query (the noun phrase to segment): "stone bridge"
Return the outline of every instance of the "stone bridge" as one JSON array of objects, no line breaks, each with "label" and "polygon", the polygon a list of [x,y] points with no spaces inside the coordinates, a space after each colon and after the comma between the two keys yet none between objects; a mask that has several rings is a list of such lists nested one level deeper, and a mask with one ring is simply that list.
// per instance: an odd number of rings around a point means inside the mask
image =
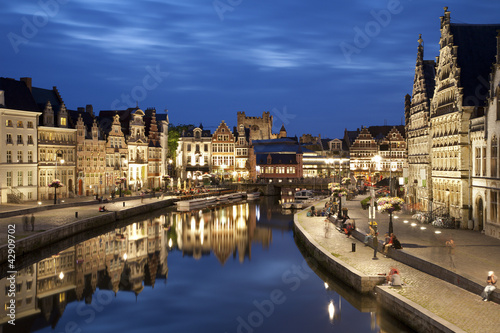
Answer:
[{"label": "stone bridge", "polygon": [[297,189],[295,188],[314,190],[327,190],[329,182],[330,183],[334,181],[332,179],[324,178],[309,178],[300,180],[292,179],[273,179],[272,182],[265,181],[253,183],[234,183],[229,186],[233,189],[239,191],[251,192],[255,190],[259,191],[264,195],[272,196],[273,195],[281,195],[281,189],[284,188]]}]

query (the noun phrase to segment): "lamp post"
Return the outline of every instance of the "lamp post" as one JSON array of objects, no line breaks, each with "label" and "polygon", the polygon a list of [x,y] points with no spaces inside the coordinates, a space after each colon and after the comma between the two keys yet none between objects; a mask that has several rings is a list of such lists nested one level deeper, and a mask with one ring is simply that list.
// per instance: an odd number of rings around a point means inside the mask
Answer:
[{"label": "lamp post", "polygon": [[448,215],[451,216],[451,208],[450,191],[448,187],[446,190],[447,197]]},{"label": "lamp post", "polygon": [[[54,205],[58,204],[57,203],[57,188],[60,186],[54,186]],[[54,183],[57,178],[58,180],[57,173],[57,163],[58,163],[57,159],[57,155],[56,154],[55,169],[55,174]],[[62,164],[64,163],[64,159],[61,159],[60,162]]]}]

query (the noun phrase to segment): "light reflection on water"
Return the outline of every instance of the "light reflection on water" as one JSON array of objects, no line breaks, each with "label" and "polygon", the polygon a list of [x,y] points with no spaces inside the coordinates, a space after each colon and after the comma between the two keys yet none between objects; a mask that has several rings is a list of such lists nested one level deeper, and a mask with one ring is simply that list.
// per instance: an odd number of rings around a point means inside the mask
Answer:
[{"label": "light reflection on water", "polygon": [[[16,326],[8,325],[7,307],[0,308],[2,332],[42,331],[47,332],[123,331],[224,332],[329,331],[335,326],[341,331],[372,332],[397,332],[404,331],[399,324],[378,313],[373,299],[358,295],[324,273],[309,261],[303,260],[307,256],[295,245],[290,223],[293,216],[281,214],[281,207],[271,200],[264,198],[256,202],[244,202],[188,212],[159,212],[148,218],[138,218],[132,223],[70,247],[19,271],[16,277]],[[9,283],[5,277],[0,282],[0,290],[7,290]],[[7,305],[9,300],[4,292],[0,292],[0,302]]]}]

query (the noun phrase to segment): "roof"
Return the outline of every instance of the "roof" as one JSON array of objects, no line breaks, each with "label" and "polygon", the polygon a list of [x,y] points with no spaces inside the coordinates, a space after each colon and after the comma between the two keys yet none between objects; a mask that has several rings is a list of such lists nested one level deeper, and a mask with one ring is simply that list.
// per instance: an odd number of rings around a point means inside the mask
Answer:
[{"label": "roof", "polygon": [[51,102],[50,103],[55,116],[57,117],[57,114],[60,109],[63,102],[58,95],[58,93],[53,89],[46,89],[42,88],[32,87],[32,94],[41,111],[45,109],[47,102]]},{"label": "roof", "polygon": [[264,153],[294,153],[294,154],[307,152],[314,153],[313,151],[303,147],[297,144],[293,145],[283,144],[273,144],[271,145],[258,145],[253,147],[254,149],[255,154]]},{"label": "roof", "polygon": [[29,89],[25,83],[14,79],[1,77],[0,80],[0,90],[4,90],[5,102],[4,107],[8,109],[28,111],[41,112]]},{"label": "roof", "polygon": [[271,154],[266,153],[262,154],[257,154],[256,157],[256,164],[259,165],[266,165],[268,161],[268,156],[271,156],[271,163],[269,164],[297,164],[296,154]]},{"label": "roof", "polygon": [[259,145],[277,145],[281,144],[286,145],[297,145],[297,141],[294,140],[290,138],[280,138],[278,139],[258,140],[253,140],[252,143],[254,146]]},{"label": "roof", "polygon": [[453,36],[453,45],[458,46],[457,62],[461,70],[460,75],[460,83],[463,88],[464,97],[463,98],[463,106],[481,106],[485,104],[487,94],[477,94],[476,91],[480,86],[484,89],[488,89],[489,75],[497,53],[497,32],[500,28],[500,24],[486,24],[482,25],[476,24],[462,24],[450,23],[450,32]]}]

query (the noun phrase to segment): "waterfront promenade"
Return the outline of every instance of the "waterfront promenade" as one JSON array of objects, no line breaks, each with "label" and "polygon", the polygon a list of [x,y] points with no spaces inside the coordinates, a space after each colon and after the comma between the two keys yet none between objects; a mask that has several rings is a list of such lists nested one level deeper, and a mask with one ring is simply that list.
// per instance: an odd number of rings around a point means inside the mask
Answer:
[{"label": "waterfront promenade", "polygon": [[[336,230],[332,223],[324,223],[325,217],[306,217],[307,209],[297,214],[296,220],[311,238],[325,251],[350,266],[367,275],[375,275],[387,273],[392,265],[400,270],[405,286],[401,288],[384,287],[396,292],[402,297],[429,311],[429,315],[444,319],[449,325],[449,331],[482,332],[498,332],[500,325],[500,305],[494,302],[483,302],[480,295],[468,291],[462,288],[390,258],[385,258],[381,253],[377,254],[378,260],[373,260],[373,249],[352,238],[348,238]],[[450,229],[437,229],[427,224],[419,224],[411,226],[413,216],[395,213],[398,218],[394,219],[394,232],[400,240],[405,252],[428,262],[448,268],[460,277],[474,281],[484,287],[488,271],[493,270],[500,277],[500,240],[495,239],[474,231]],[[360,201],[367,196],[359,196],[354,200],[348,201],[349,215],[356,223],[357,230],[364,234],[368,229],[368,211],[361,209]],[[380,235],[378,240],[383,241],[383,235],[388,229],[389,218],[387,214],[381,213],[376,216]],[[455,270],[450,267],[450,257],[444,242],[451,238],[456,242],[455,257]],[[315,204],[318,210],[323,207],[325,200]],[[351,251],[355,242],[356,252]],[[442,232],[436,235],[436,230]]]}]

